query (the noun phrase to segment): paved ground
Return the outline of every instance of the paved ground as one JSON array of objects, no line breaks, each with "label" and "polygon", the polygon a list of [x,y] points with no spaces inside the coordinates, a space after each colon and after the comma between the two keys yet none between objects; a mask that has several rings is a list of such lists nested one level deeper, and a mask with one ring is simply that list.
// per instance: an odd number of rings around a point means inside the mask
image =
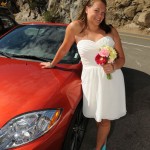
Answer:
[{"label": "paved ground", "polygon": [[[150,150],[150,77],[148,74],[135,70],[127,68],[122,68],[123,71],[125,79],[126,92],[127,112],[128,112],[126,116],[120,119],[113,121],[111,131],[108,139],[107,146],[107,150]],[[93,149],[95,145],[96,135],[96,130],[95,121],[92,119],[90,119],[84,139],[82,144],[80,150],[91,150]]]},{"label": "paved ground", "polygon": [[139,35],[124,33],[120,33],[120,36],[121,38],[124,51],[126,60],[124,66],[129,68],[138,70],[149,74],[150,75],[150,57],[150,36],[143,35]]}]

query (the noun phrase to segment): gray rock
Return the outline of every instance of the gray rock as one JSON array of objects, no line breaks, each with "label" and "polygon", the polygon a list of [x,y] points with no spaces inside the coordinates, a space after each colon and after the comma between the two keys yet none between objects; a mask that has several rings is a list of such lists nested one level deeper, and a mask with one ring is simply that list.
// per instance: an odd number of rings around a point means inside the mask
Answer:
[{"label": "gray rock", "polygon": [[138,24],[142,26],[147,27],[149,28],[150,26],[150,11],[146,11],[142,13],[141,13],[138,19]]},{"label": "gray rock", "polygon": [[117,7],[126,7],[130,5],[131,3],[131,1],[127,0],[115,0],[115,4],[116,2]]},{"label": "gray rock", "polygon": [[[140,28],[144,28],[146,29],[150,27],[150,13],[149,15],[150,9],[150,0],[117,0],[111,1],[113,0],[107,0],[107,5],[108,3],[107,10],[107,23],[113,24],[113,25],[117,27],[121,26],[125,26],[125,25],[134,23],[135,24]],[[47,10],[51,11],[51,17],[53,21],[58,22],[69,23],[77,18],[83,7],[83,5],[89,0],[44,0],[47,4],[45,5]],[[39,14],[38,9],[33,10],[31,11],[28,3],[26,2],[30,0],[16,0],[16,2],[20,10],[20,12],[15,15],[17,19],[27,20],[30,21],[30,20],[35,21],[33,20],[43,21],[44,19]],[[34,2],[36,1],[38,0],[34,0]]]},{"label": "gray rock", "polygon": [[137,6],[130,6],[126,8],[125,7],[124,13],[126,17],[127,15],[127,18],[132,19],[134,18],[136,12]]}]

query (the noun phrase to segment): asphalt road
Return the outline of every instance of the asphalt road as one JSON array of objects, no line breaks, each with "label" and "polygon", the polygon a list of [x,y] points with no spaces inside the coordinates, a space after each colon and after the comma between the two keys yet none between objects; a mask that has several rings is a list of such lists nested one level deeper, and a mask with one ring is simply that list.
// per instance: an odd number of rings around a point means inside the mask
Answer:
[{"label": "asphalt road", "polygon": [[[133,34],[120,33],[121,38],[126,58],[126,63],[123,69],[122,69],[125,79],[126,95],[127,115],[117,120],[112,121],[112,125],[110,134],[107,143],[107,150],[150,150],[150,36],[137,35]],[[94,119],[90,119],[88,125],[86,133],[82,144],[80,150],[91,150],[95,147],[96,135],[96,125]]]},{"label": "asphalt road", "polygon": [[122,42],[123,48],[125,53],[126,59],[125,67],[126,67],[138,70],[149,74],[150,75],[150,43],[150,36],[139,35],[131,34],[120,33],[120,35]]}]

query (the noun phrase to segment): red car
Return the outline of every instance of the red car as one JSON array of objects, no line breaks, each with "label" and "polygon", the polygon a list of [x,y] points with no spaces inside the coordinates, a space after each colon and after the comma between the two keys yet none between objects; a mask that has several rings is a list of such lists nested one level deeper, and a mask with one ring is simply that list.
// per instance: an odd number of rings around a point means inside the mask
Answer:
[{"label": "red car", "polygon": [[54,57],[58,48],[62,42],[64,37],[66,26],[62,24],[40,23],[33,23],[29,24],[19,25],[17,27],[0,38],[0,150],[6,149],[17,150],[79,150],[84,134],[87,125],[88,119],[83,116],[82,111],[82,95],[81,82],[80,78],[81,74],[82,66],[80,62],[80,58],[75,43],[71,48],[69,52],[56,67],[49,69],[42,69],[40,65],[40,61],[51,61]]}]

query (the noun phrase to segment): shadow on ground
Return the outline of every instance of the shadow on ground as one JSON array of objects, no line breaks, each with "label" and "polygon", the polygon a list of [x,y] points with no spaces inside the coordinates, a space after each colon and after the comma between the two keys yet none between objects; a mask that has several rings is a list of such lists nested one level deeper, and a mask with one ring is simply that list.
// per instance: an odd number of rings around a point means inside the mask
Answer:
[{"label": "shadow on ground", "polygon": [[[113,121],[112,120],[112,125],[110,134],[107,143],[107,150],[149,150],[150,148],[150,75],[144,73],[139,71],[127,68],[123,68],[122,70],[124,75],[125,81],[126,93],[127,115],[117,120]],[[94,148],[96,139],[96,125],[94,119],[90,119],[84,139],[82,144],[80,150],[91,150]]]}]

